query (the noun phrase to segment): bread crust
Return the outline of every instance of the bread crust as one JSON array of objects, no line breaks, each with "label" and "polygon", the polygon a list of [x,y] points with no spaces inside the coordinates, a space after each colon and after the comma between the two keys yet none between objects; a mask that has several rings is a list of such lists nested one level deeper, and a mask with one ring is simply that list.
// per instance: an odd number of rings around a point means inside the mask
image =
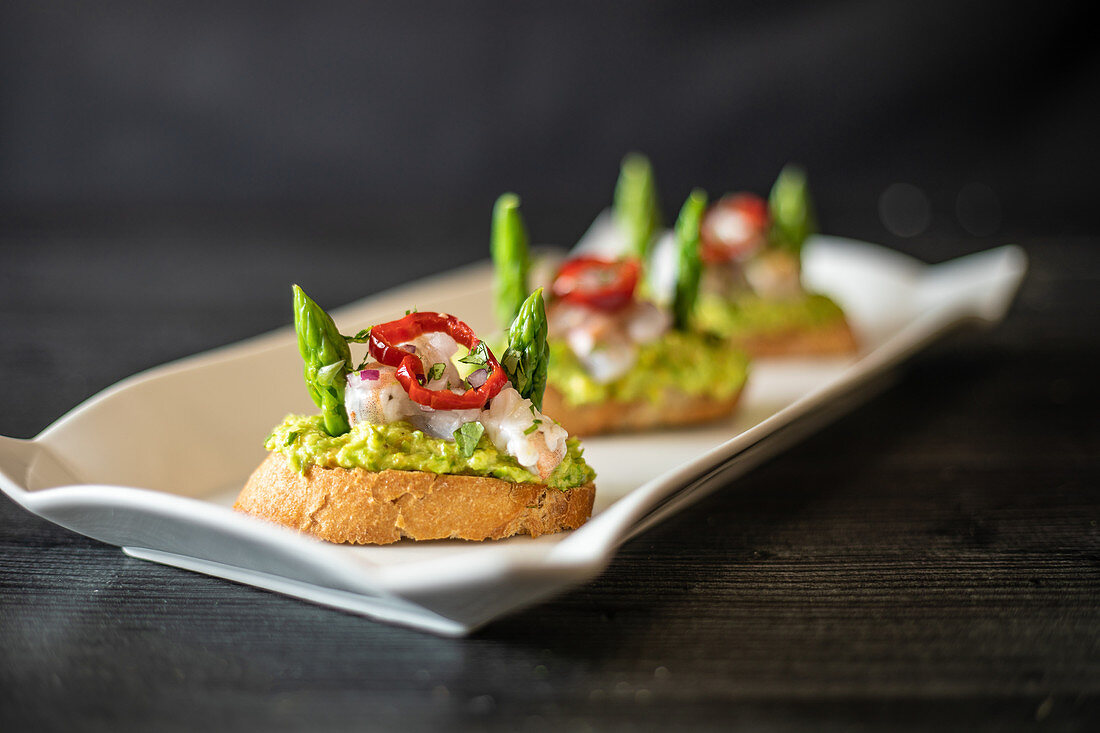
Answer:
[{"label": "bread crust", "polygon": [[659,427],[680,426],[707,422],[725,417],[732,413],[740,399],[743,388],[727,398],[719,399],[707,396],[693,396],[675,391],[667,391],[663,399],[655,402],[646,400],[626,402],[612,401],[574,406],[566,402],[562,393],[553,386],[547,385],[543,400],[543,410],[545,414],[553,415],[570,435],[587,436],[616,432],[634,432]]},{"label": "bread crust", "polygon": [[596,489],[592,483],[564,491],[533,483],[514,483],[495,478],[390,470],[371,472],[361,469],[309,467],[303,474],[294,470],[283,455],[273,451],[254,472],[237,498],[234,508],[332,542],[360,544],[387,544],[406,538],[417,540],[448,539],[483,540],[527,534],[533,537],[582,526],[591,514]]},{"label": "bread crust", "polygon": [[768,333],[762,333],[731,337],[730,342],[753,357],[781,357],[837,355],[853,353],[858,350],[858,343],[846,319],[838,319],[836,323],[810,329],[798,328]]}]

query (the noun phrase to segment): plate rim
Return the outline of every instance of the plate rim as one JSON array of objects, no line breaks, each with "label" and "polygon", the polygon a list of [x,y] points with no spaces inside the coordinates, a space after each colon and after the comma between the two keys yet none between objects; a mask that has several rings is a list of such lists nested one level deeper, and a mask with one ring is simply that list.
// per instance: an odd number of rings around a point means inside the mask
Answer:
[{"label": "plate rim", "polygon": [[[874,350],[863,354],[837,374],[754,425],[687,462],[679,464],[626,493],[578,529],[549,544],[535,544],[482,555],[480,563],[462,563],[463,550],[387,565],[332,552],[337,546],[284,527],[258,521],[210,501],[147,488],[83,484],[28,490],[7,474],[0,459],[0,488],[27,510],[81,534],[96,536],[54,518],[82,504],[153,509],[170,521],[193,522],[259,547],[291,548],[345,587],[307,583],[317,588],[346,592],[351,587],[400,598],[430,589],[496,582],[528,573],[555,574],[560,586],[581,582],[601,572],[622,542],[635,535],[632,526],[710,473],[726,469],[736,459],[811,413],[917,353],[952,325],[969,319],[993,324],[1002,319],[1027,270],[1026,257],[1017,245],[1005,245],[933,265],[878,245],[840,237],[817,238],[875,253],[913,271],[920,278],[995,261],[1001,266],[1000,281],[985,287],[1002,290],[999,307],[960,301],[921,310]],[[147,369],[124,378],[76,405],[29,440],[0,437],[0,456],[18,442],[20,451],[44,451],[59,461],[54,445],[81,415],[126,390],[176,373],[287,346],[294,333],[289,325]],[[381,309],[384,303],[448,281],[465,284],[483,279],[489,264],[483,260],[393,287],[333,310],[337,317],[362,310]],[[127,545],[96,537],[144,559],[170,560],[164,550]],[[652,527],[682,505],[645,524]],[[453,570],[441,587],[440,570]],[[245,567],[231,566],[246,574],[258,572]],[[451,634],[446,628],[427,628],[437,633]],[[216,563],[206,558],[190,557],[201,563]],[[480,624],[463,625],[468,631]]]}]

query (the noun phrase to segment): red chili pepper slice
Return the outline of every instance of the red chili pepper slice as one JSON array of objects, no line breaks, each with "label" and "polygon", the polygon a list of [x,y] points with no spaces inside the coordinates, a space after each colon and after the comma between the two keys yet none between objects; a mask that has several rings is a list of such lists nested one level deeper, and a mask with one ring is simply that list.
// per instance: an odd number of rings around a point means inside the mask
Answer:
[{"label": "red chili pepper slice", "polygon": [[558,271],[551,288],[554,295],[560,299],[606,311],[613,311],[622,308],[632,300],[641,272],[640,264],[636,259],[613,260],[592,256],[579,256],[566,261]]},{"label": "red chili pepper slice", "polygon": [[769,219],[767,204],[761,197],[751,193],[726,194],[708,209],[700,228],[701,258],[705,264],[713,264],[741,258],[749,255],[765,243]]},{"label": "red chili pepper slice", "polygon": [[434,312],[408,313],[404,318],[372,327],[368,343],[369,354],[379,362],[396,368],[396,378],[414,402],[437,410],[480,409],[490,399],[499,393],[507,381],[505,372],[489,348],[485,346],[487,378],[483,385],[460,394],[445,390],[433,390],[424,386],[425,372],[420,358],[397,347],[425,333],[444,332],[472,351],[482,343],[467,324],[450,315]]}]

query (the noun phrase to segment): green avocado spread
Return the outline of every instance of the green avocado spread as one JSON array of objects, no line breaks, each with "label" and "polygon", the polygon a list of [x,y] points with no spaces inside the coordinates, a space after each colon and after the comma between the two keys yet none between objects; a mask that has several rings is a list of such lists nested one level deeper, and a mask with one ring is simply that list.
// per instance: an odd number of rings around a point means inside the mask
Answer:
[{"label": "green avocado spread", "polygon": [[[403,421],[381,426],[363,422],[353,425],[348,433],[333,438],[324,430],[321,416],[288,415],[266,440],[265,448],[283,454],[294,468],[300,472],[312,465],[328,468],[362,468],[369,471],[403,470],[491,477],[517,483],[543,483],[539,477],[521,466],[515,458],[497,449],[484,434],[470,456],[465,456],[455,441],[431,437]],[[567,454],[545,483],[553,488],[565,490],[586,484],[595,478],[595,472],[584,460],[579,441],[571,436],[567,441]]]},{"label": "green avocado spread", "polygon": [[833,323],[844,318],[841,308],[827,296],[820,294],[807,294],[802,297],[789,300],[767,300],[754,295],[744,295],[734,299],[729,299],[714,295],[701,295],[697,305],[695,325],[699,328],[724,337],[754,334],[770,334],[794,330],[812,329]]},{"label": "green avocado spread", "polygon": [[639,346],[637,360],[626,374],[607,383],[600,383],[592,378],[569,346],[561,340],[550,341],[551,355],[547,383],[560,391],[572,406],[609,401],[627,402],[640,400],[659,401],[667,391],[672,390],[694,396],[705,395],[720,399],[727,398],[741,389],[748,377],[748,355],[706,334],[669,331],[657,340]]}]

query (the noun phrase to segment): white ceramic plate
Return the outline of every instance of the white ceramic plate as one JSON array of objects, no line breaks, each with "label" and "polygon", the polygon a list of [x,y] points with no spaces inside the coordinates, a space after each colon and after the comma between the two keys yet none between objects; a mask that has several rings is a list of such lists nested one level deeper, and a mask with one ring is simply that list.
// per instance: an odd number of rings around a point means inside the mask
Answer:
[{"label": "white ceramic plate", "polygon": [[[0,437],[0,488],[25,509],[74,531],[123,548],[129,555],[246,583],[378,619],[451,635],[465,634],[493,619],[597,576],[622,542],[797,441],[871,394],[890,368],[957,324],[968,321],[998,322],[1003,316],[1027,268],[1022,250],[1008,246],[932,267],[874,245],[819,236],[806,248],[805,273],[808,284],[839,299],[865,346],[858,358],[756,362],[740,413],[731,420],[696,429],[586,440],[586,456],[598,472],[595,513],[588,523],[573,533],[481,543],[443,541],[364,547],[334,545],[234,512],[230,507],[239,487],[264,456],[263,439],[288,411],[313,411],[304,388],[293,333],[289,328],[137,374],[90,398],[30,441]],[[417,282],[352,304],[333,314],[345,333],[401,315],[410,307],[456,313],[484,333],[492,330],[488,264],[484,263]]]}]

